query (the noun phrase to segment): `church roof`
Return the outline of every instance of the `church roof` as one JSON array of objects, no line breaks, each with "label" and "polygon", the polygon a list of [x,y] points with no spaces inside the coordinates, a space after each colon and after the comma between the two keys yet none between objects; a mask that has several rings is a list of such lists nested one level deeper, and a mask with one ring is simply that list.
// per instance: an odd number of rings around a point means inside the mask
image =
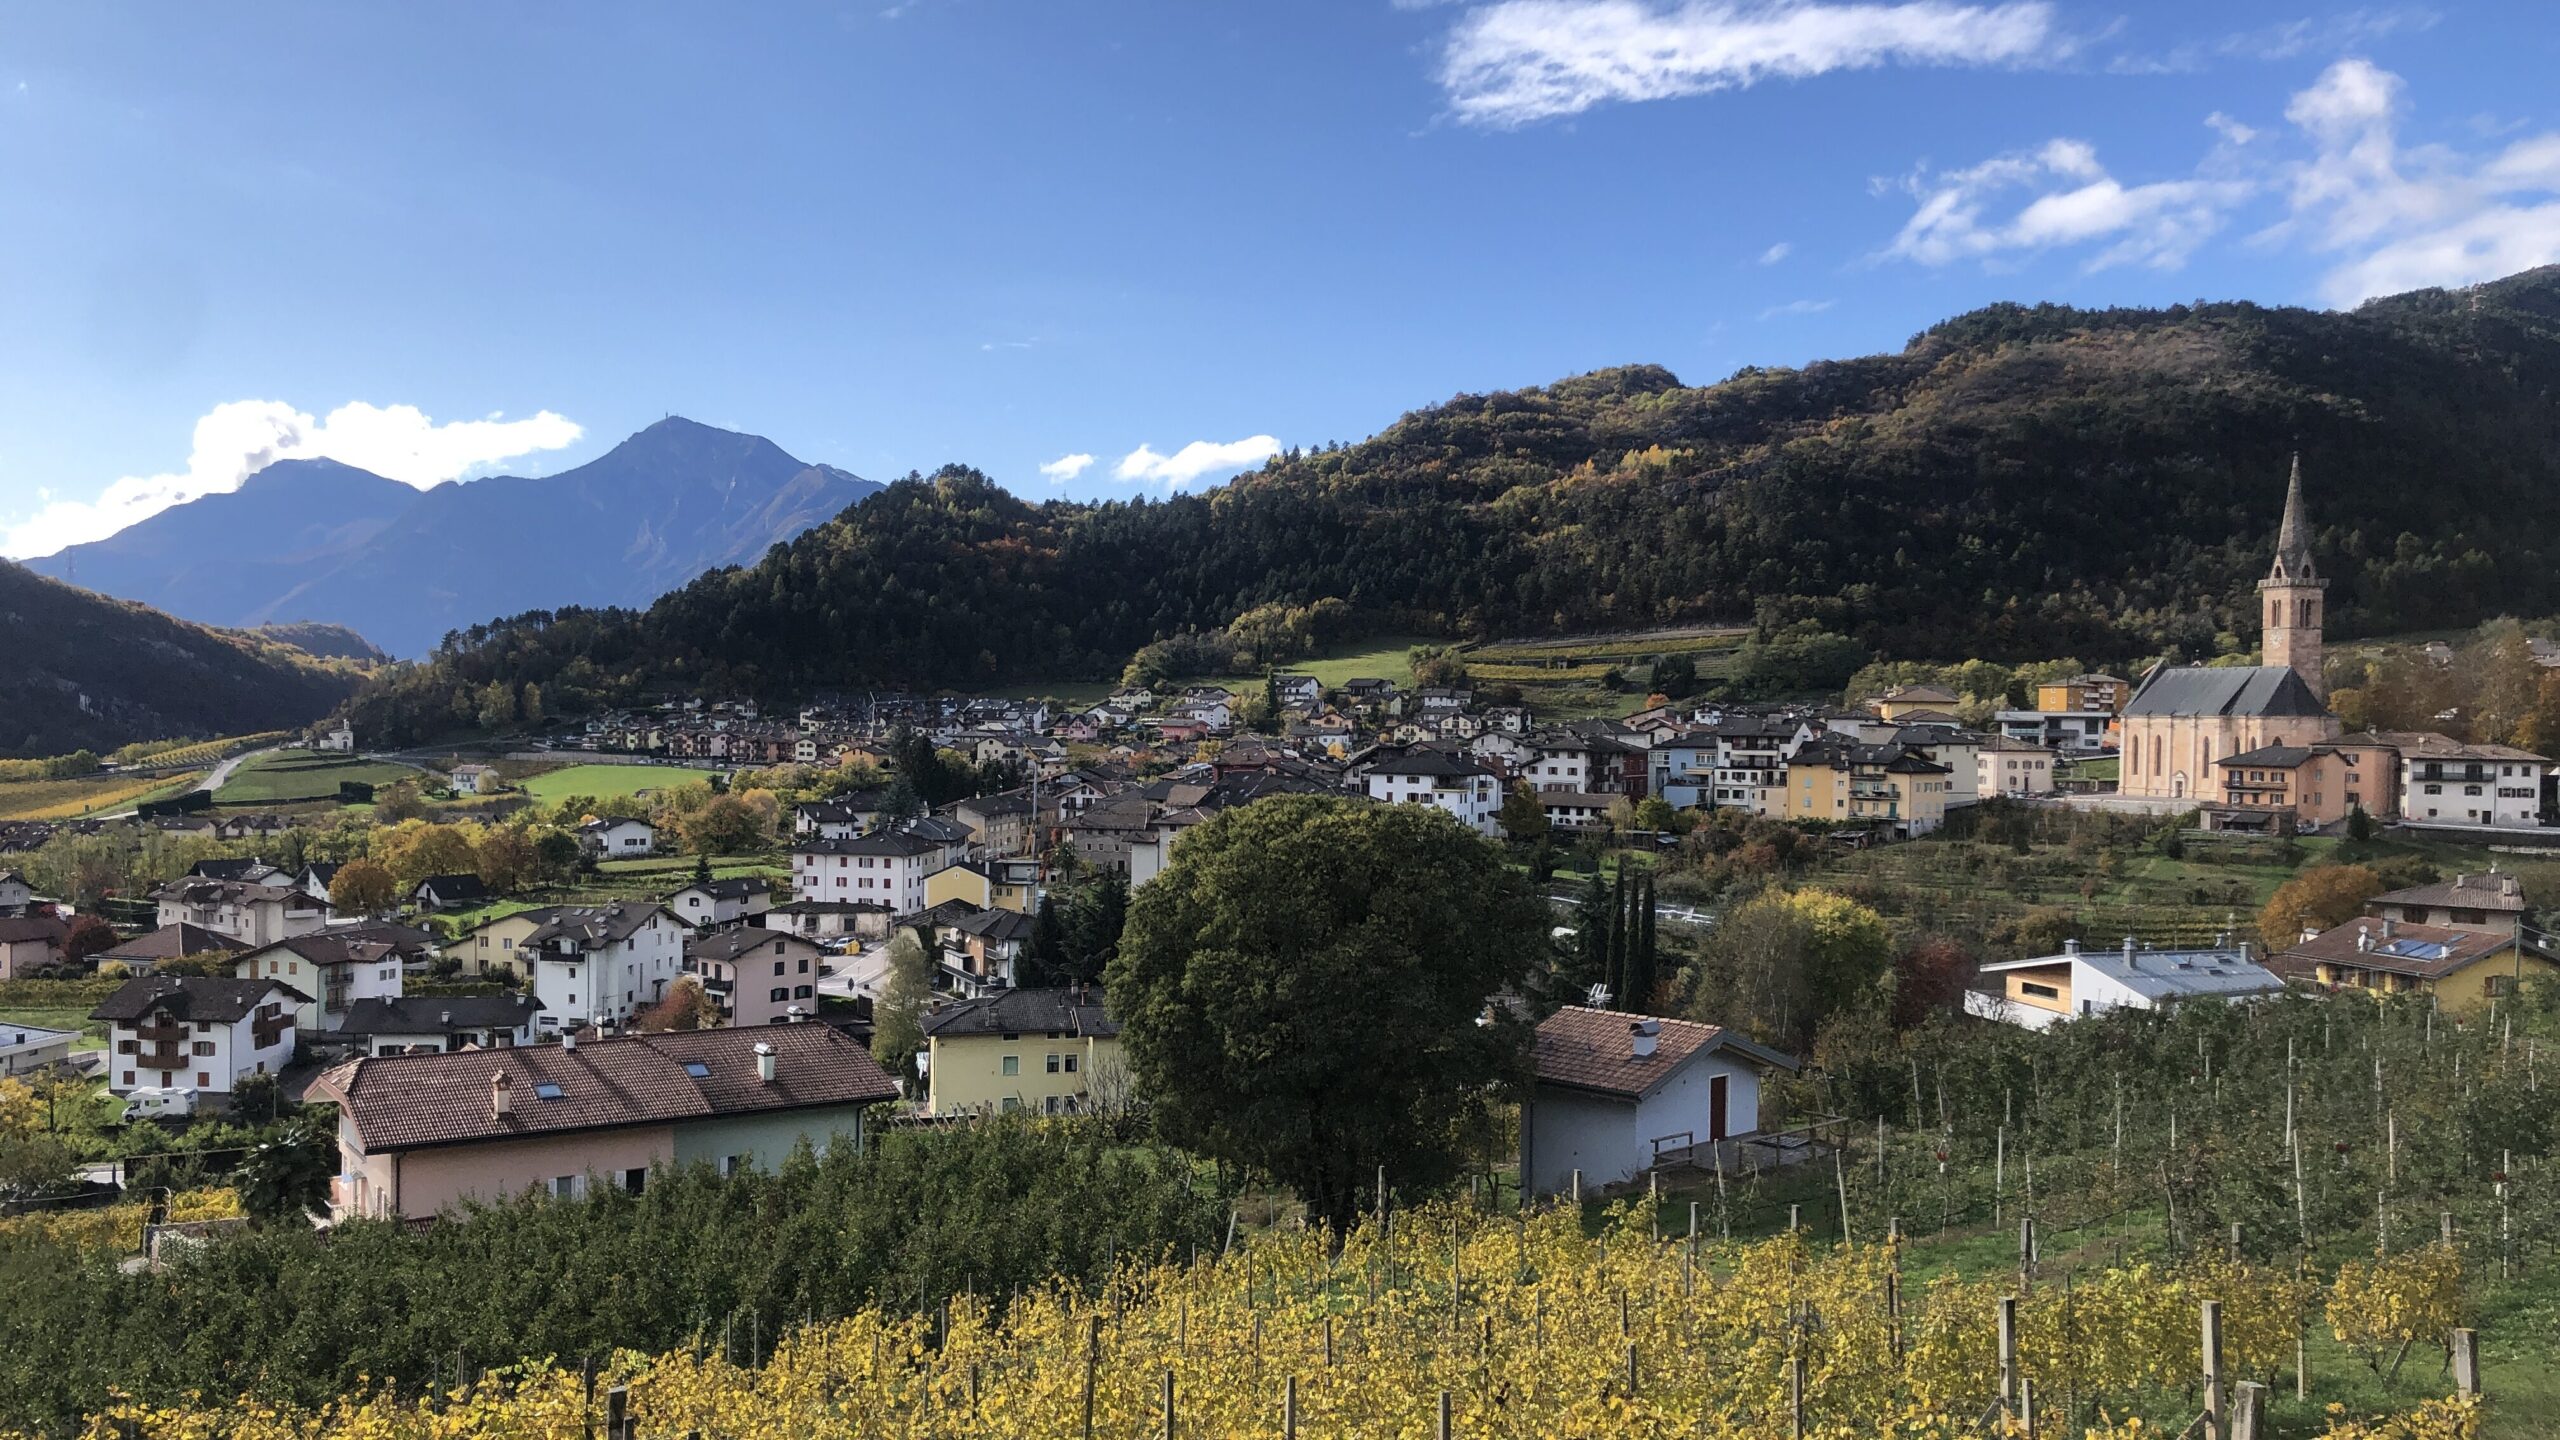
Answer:
[{"label": "church roof", "polygon": [[2122,713],[2126,716],[2322,716],[2328,712],[2293,668],[2280,666],[2235,667],[2161,666],[2148,675]]},{"label": "church roof", "polygon": [[2297,453],[2293,459],[2284,511],[2277,540],[2275,559],[2269,578],[2275,581],[2307,582],[2318,578],[2310,550],[2310,532],[2304,506],[2299,458]]}]

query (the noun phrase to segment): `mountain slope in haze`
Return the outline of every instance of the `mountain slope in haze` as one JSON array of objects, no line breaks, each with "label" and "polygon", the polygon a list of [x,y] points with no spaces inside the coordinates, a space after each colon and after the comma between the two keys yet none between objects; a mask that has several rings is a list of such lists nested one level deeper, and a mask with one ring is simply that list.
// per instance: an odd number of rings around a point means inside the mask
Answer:
[{"label": "mountain slope in haze", "polygon": [[549,477],[498,476],[421,491],[332,461],[282,461],[250,477],[239,490],[172,507],[108,539],[28,563],[38,571],[214,624],[242,626],[306,620],[343,625],[395,655],[423,654],[452,629],[501,613],[569,606],[641,605],[712,567],[752,561],[769,547],[831,517],[881,488],[835,467],[805,464],[763,439],[671,418],[648,427],[592,462]]},{"label": "mountain slope in haze", "polygon": [[43,577],[12,562],[0,561],[0,633],[10,637],[8,662],[0,667],[0,757],[50,756],[84,748],[105,752],[129,742],[186,736],[211,737],[297,727],[321,718],[356,687],[354,666],[322,664],[303,651],[237,632],[215,630]]},{"label": "mountain slope in haze", "polygon": [[585,612],[476,627],[429,665],[380,674],[356,703],[360,724],[395,731],[451,714],[456,690],[538,681],[554,715],[680,686],[778,697],[870,683],[955,688],[1111,675],[1136,647],[1186,628],[1218,628],[1252,606],[1341,598],[1371,629],[1462,635],[1592,631],[1702,621],[1821,624],[1898,659],[2206,656],[2255,639],[2255,581],[2266,572],[2291,452],[2301,454],[2333,637],[2468,625],[2490,615],[2560,610],[2560,266],[2459,292],[2422,291],[2339,313],[2229,303],[2144,310],[1998,305],[1933,326],[1898,352],[1687,386],[1661,367],[1633,366],[1419,409],[1362,444],[1286,455],[1209,493],[1144,502],[1028,504],[964,467],[906,481],[742,569],[710,572],[639,613]]},{"label": "mountain slope in haze", "polygon": [[415,488],[327,458],[278,461],[249,476],[235,491],[207,495],[147,517],[112,536],[24,562],[29,569],[102,593],[136,600],[167,612],[216,626],[253,624],[275,597],[301,583],[310,570],[332,568],[388,528],[420,497]]}]

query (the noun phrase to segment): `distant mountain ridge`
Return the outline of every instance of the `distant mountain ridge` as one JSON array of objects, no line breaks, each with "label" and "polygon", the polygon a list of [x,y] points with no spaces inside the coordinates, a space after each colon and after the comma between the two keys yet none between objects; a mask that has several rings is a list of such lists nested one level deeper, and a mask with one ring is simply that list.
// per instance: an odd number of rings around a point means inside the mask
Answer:
[{"label": "distant mountain ridge", "polygon": [[13,562],[0,561],[0,632],[9,635],[9,662],[0,668],[0,757],[45,756],[85,748],[103,752],[130,742],[179,737],[217,737],[299,727],[320,718],[358,684],[358,666],[344,661],[321,661],[303,648],[267,636],[212,629],[42,577]]},{"label": "distant mountain ridge", "polygon": [[377,673],[349,709],[364,734],[431,734],[485,687],[539,684],[548,713],[569,716],[677,690],[787,698],[866,686],[972,689],[1111,676],[1143,645],[1268,607],[1341,600],[1370,634],[1555,634],[1751,620],[1774,642],[1830,632],[1894,659],[2211,657],[2251,642],[2290,458],[2300,456],[2333,639],[2469,626],[2491,615],[2560,613],[2560,265],[2460,291],[2415,291],[2340,313],[2223,302],[2149,310],[1996,305],[1934,325],[1896,352],[1685,384],[1665,368],[1636,365],[1424,407],[1358,444],[1285,454],[1215,490],[1143,502],[1025,501],[964,466],[909,480],[742,568],[711,571],[638,612],[600,610],[478,625],[429,665]]},{"label": "distant mountain ridge", "polygon": [[212,625],[244,627],[307,621],[348,627],[392,655],[417,656],[432,650],[447,632],[502,613],[580,606],[639,606],[713,568],[744,563],[879,491],[880,485],[832,466],[804,463],[765,439],[669,417],[633,435],[594,461],[548,477],[498,476],[421,490],[325,458],[278,462],[252,475],[238,489],[164,510],[108,538],[24,563],[36,572]]}]

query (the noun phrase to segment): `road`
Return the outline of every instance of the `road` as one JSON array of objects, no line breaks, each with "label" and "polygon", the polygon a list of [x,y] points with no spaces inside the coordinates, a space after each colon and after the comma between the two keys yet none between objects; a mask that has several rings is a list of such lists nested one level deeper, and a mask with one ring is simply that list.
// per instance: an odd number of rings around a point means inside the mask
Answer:
[{"label": "road", "polygon": [[[1657,901],[1652,909],[1658,919],[1669,923],[1699,925],[1713,925],[1716,918],[1714,912],[1693,906]],[[1559,910],[1572,911],[1578,909],[1584,897],[1577,894],[1548,894],[1545,898]]]},{"label": "road", "polygon": [[246,752],[221,761],[209,774],[206,780],[196,788],[203,791],[218,791],[240,764],[249,759],[271,753],[283,747],[270,746]]}]

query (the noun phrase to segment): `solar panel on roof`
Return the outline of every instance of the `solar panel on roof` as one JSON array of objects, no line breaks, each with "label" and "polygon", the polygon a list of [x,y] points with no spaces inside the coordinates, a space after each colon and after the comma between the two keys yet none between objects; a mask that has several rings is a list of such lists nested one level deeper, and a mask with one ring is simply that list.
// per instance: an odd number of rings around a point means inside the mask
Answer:
[{"label": "solar panel on roof", "polygon": [[2413,958],[2430,960],[2442,958],[2448,953],[2448,947],[2442,943],[2405,938],[2394,940],[2378,947],[2385,953],[2406,958]]}]

